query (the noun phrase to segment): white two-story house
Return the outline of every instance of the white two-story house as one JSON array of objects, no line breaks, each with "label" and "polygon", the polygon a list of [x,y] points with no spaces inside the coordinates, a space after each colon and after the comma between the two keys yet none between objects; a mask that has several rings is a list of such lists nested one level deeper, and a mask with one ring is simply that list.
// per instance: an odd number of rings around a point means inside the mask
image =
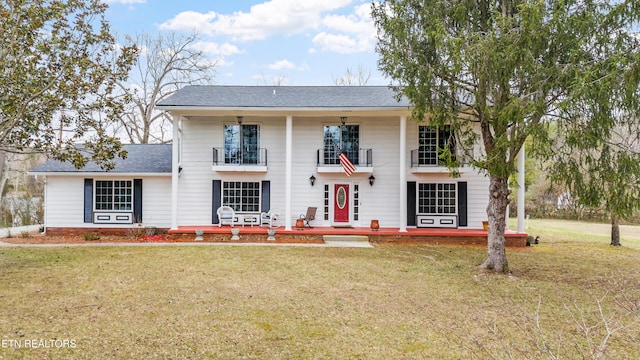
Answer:
[{"label": "white two-story house", "polygon": [[[257,223],[261,212],[276,211],[280,214],[279,224],[285,232],[295,226],[295,221],[311,207],[317,208],[313,227],[368,227],[372,220],[378,220],[381,228],[393,228],[401,232],[413,227],[440,227],[464,229],[480,229],[486,217],[489,178],[477,170],[463,166],[457,178],[439,162],[438,149],[448,147],[456,154],[455,136],[448,127],[440,128],[412,120],[410,104],[386,86],[339,87],[334,86],[187,86],[157,105],[158,109],[169,112],[173,118],[173,145],[127,145],[130,157],[119,161],[115,170],[107,173],[94,167],[77,170],[67,165],[51,161],[31,171],[47,177],[45,226],[49,229],[74,228],[126,228],[136,222],[167,229],[194,226],[214,226],[219,223],[217,209],[224,205],[234,209],[237,224]],[[347,176],[339,155],[344,153],[356,169]]]}]

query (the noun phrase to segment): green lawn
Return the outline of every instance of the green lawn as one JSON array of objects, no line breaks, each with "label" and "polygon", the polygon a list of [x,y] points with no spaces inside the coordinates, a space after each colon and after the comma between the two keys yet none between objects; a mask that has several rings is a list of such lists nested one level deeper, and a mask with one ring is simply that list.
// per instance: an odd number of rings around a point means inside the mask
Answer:
[{"label": "green lawn", "polygon": [[[540,235],[546,241],[558,242],[575,241],[603,244],[610,244],[611,224],[596,223],[562,220],[536,219],[532,219],[525,222],[526,226],[525,230],[528,234],[535,235]],[[640,249],[640,226],[620,225],[621,245]],[[510,227],[517,230],[517,221],[514,219],[510,219]]]},{"label": "green lawn", "polygon": [[[605,358],[640,358],[640,249],[630,246],[612,248],[603,240],[580,240],[580,226],[572,229],[570,238],[552,234],[552,225],[532,221],[529,228],[539,230],[544,242],[531,248],[507,250],[512,275],[496,275],[479,270],[487,249],[477,247],[386,245],[368,249],[276,247],[202,246],[54,248],[0,248],[0,359],[29,358],[117,359],[173,359],[405,359],[428,358],[455,359],[559,358],[566,359],[597,358],[598,344],[605,343]],[[51,341],[48,348],[25,348],[24,343],[46,345],[31,340]],[[56,348],[63,340],[74,345]]]}]

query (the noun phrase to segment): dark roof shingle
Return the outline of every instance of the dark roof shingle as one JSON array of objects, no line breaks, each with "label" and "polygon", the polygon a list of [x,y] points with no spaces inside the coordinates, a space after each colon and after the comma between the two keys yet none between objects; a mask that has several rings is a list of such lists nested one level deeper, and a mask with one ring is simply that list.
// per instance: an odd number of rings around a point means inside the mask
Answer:
[{"label": "dark roof shingle", "polygon": [[[115,168],[108,173],[171,173],[172,167],[172,144],[124,144],[123,149],[127,151],[127,156],[125,160],[118,157],[114,158]],[[47,160],[46,162],[32,169],[31,173],[84,173],[107,172],[93,162],[89,162],[86,166],[80,169],[76,169],[71,163],[54,160]]]},{"label": "dark roof shingle", "polygon": [[407,108],[410,104],[404,96],[398,102],[395,92],[387,86],[186,86],[167,98],[158,103],[157,107],[223,107],[278,108]]}]

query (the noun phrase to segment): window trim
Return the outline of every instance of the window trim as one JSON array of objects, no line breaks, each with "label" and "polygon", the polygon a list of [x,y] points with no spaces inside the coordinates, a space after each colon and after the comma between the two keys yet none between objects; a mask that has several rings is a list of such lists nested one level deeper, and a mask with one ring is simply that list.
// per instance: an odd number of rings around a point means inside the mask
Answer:
[{"label": "window trim", "polygon": [[[110,213],[114,212],[123,213],[132,213],[134,210],[135,188],[133,179],[119,179],[93,179],[93,212],[97,212]],[[116,203],[115,199],[113,199],[117,196],[113,190],[110,196],[111,196],[111,209],[98,209],[98,203],[104,203],[98,200],[98,182],[111,182],[112,185],[111,190],[115,189],[114,182],[127,182],[128,184],[127,188],[131,190],[130,194],[123,195],[130,198],[128,205],[129,209],[121,209],[115,210],[113,208]]]},{"label": "window trim", "polygon": [[[241,124],[229,122],[223,124],[222,134],[223,138],[223,165],[230,165],[251,166],[260,165],[261,149],[261,124],[257,123],[243,123]],[[227,148],[228,146],[226,133],[227,127],[231,126],[235,126],[239,127],[239,136],[238,153],[243,154],[244,150],[242,131],[243,127],[248,126],[255,126],[256,128],[257,143],[255,145],[255,153],[253,154],[255,157],[255,162],[248,162],[244,160],[244,156],[241,155],[237,162],[230,161],[234,158],[232,157],[227,157]]]},{"label": "window trim", "polygon": [[[443,148],[441,148],[442,141],[441,133],[448,133],[448,138],[452,138],[453,140],[446,143],[455,160],[456,152],[455,132],[450,125],[439,126],[429,125],[418,125],[417,134],[417,141],[418,145],[417,156],[417,166],[432,167],[441,167],[446,165],[439,159]],[[431,151],[421,151],[421,147],[429,147],[433,145],[421,144],[421,140],[423,131],[430,130],[435,132],[435,154]],[[435,158],[435,163],[430,160]]]},{"label": "window trim", "polygon": [[[417,184],[416,193],[416,214],[419,215],[450,215],[448,216],[458,215],[459,211],[458,206],[458,183],[454,182],[448,183],[450,182],[444,183],[443,182],[437,183],[422,182]],[[424,185],[434,185],[434,190],[435,196],[433,205],[420,205],[423,200],[422,195],[423,190],[420,188]],[[451,197],[443,197],[444,201],[448,200],[448,204],[439,205],[439,201],[441,196],[441,192],[446,192],[454,195]],[[435,212],[423,212],[420,210],[424,207],[435,207]],[[454,212],[447,212],[441,211],[445,208],[453,208]],[[448,185],[449,189],[442,189],[440,188]]]},{"label": "window trim", "polygon": [[[233,208],[236,213],[260,213],[262,208],[262,203],[263,185],[261,181],[242,181],[229,180],[221,182],[221,206],[229,206]],[[240,209],[236,210],[235,204],[231,204],[225,201],[230,197],[225,195],[225,191],[228,189],[227,185],[231,183],[240,183],[239,191],[241,192],[240,197],[240,203],[239,205]],[[242,194],[244,184],[257,184],[257,193],[253,198],[257,198],[257,203],[249,204],[245,204],[245,199]],[[254,206],[257,210],[242,210],[243,205]],[[248,190],[254,190],[255,188]]]},{"label": "window trim", "polygon": [[[342,132],[343,126],[342,124],[328,123],[324,123],[322,126],[322,160],[324,165],[339,165],[340,162],[338,157],[343,150],[343,136]],[[353,164],[360,165],[360,149],[362,146],[362,125],[359,123],[351,123],[343,125],[346,127],[353,126],[357,127],[357,149],[351,149],[347,152],[349,158]],[[338,144],[340,147],[339,151],[328,149],[326,142],[326,127],[335,127],[339,128],[340,139],[339,140],[340,144]],[[335,153],[335,157],[326,156],[329,153]]]}]

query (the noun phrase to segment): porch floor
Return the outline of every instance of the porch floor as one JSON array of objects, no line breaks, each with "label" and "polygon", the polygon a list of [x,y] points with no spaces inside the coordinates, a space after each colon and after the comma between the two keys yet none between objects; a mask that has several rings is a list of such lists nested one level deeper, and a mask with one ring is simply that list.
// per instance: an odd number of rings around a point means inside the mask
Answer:
[{"label": "porch floor", "polygon": [[[322,235],[363,235],[368,237],[370,243],[413,243],[436,244],[481,245],[487,245],[487,231],[482,229],[432,228],[407,228],[407,232],[400,232],[398,228],[384,228],[374,231],[367,227],[337,227],[315,226],[311,228],[307,227],[300,229],[285,230],[283,226],[275,227],[276,231],[275,240],[266,240],[268,227],[257,226],[239,225],[233,227],[240,229],[240,240],[231,240],[231,227],[227,225],[220,226],[214,225],[204,225],[202,226],[180,226],[176,229],[167,230],[173,236],[186,239],[194,239],[197,228],[204,231],[204,241],[264,242],[309,243],[323,243]],[[506,245],[510,247],[525,247],[527,234],[505,230]]]}]

